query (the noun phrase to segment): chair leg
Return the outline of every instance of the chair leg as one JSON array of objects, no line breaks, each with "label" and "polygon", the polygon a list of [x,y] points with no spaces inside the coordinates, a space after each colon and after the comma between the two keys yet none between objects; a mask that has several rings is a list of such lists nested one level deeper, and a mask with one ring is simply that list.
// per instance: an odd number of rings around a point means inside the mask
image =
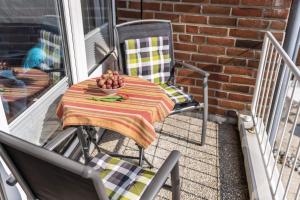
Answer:
[{"label": "chair leg", "polygon": [[206,77],[205,76],[203,84],[204,90],[204,96],[203,94],[204,101],[203,118],[202,128],[201,145],[202,147],[205,143],[207,127],[208,111],[208,87],[207,82],[208,84],[208,78]]},{"label": "chair leg", "polygon": [[144,158],[144,149],[142,147],[138,146],[139,150],[139,166],[142,167],[143,166]]},{"label": "chair leg", "polygon": [[179,168],[179,164],[177,161],[177,163],[174,167],[171,172],[171,176],[172,192],[172,200],[180,200],[180,185]]}]

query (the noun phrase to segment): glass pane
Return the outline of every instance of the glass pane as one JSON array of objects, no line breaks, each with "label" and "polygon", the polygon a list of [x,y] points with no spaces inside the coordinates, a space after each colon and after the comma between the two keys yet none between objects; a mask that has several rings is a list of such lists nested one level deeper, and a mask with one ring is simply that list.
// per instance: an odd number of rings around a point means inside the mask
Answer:
[{"label": "glass pane", "polygon": [[110,0],[81,0],[83,24],[83,26],[85,37],[86,54],[87,58],[87,64],[89,69],[102,61],[105,56],[112,51],[112,16],[110,16],[112,13]]},{"label": "glass pane", "polygon": [[38,1],[34,0],[21,1],[17,0],[5,0],[0,2],[0,93],[7,118],[9,123],[24,111],[42,95],[52,87],[65,76],[64,58],[60,22],[60,17],[58,13],[58,6],[55,0],[42,0]]}]

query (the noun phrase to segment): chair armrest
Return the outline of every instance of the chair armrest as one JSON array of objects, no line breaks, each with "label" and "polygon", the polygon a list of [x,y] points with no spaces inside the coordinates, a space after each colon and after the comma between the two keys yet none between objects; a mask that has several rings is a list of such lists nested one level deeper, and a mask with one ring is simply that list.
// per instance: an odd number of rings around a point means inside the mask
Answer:
[{"label": "chair armrest", "polygon": [[55,137],[44,146],[44,148],[51,151],[55,149],[57,147],[64,141],[75,133],[77,129],[76,127],[70,127],[64,130]]},{"label": "chair armrest", "polygon": [[145,200],[154,199],[156,195],[157,195],[161,188],[165,183],[170,174],[171,174],[172,188],[173,192],[173,196],[178,196],[178,193],[174,194],[175,189],[178,189],[177,193],[178,191],[179,193],[179,164],[180,152],[175,150],[170,153],[170,154],[163,164],[159,169],[153,179],[147,187],[143,194],[141,198],[141,200]]},{"label": "chair armrest", "polygon": [[7,179],[6,182],[9,186],[14,186],[17,182],[16,178],[11,174]]},{"label": "chair armrest", "polygon": [[175,62],[182,66],[197,72],[201,74],[206,77],[208,77],[210,74],[209,73],[205,71],[190,64],[189,64],[182,62],[177,62],[179,61]]}]

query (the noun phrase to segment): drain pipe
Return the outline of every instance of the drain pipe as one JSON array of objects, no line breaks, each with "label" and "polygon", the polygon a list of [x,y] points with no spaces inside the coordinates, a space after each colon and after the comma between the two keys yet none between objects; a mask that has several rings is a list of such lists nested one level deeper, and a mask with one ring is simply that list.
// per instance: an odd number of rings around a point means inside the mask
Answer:
[{"label": "drain pipe", "polygon": [[[283,46],[283,48],[293,61],[296,62],[298,49],[299,49],[300,35],[299,30],[300,32],[300,1],[298,0],[294,0],[291,5],[287,28],[286,30],[286,34]],[[281,82],[283,83],[282,87],[280,91],[275,91],[280,93],[278,97],[279,99],[277,107],[273,110],[277,110],[282,112],[284,105],[285,96],[285,92],[288,88],[289,78],[289,69],[285,66],[280,70],[279,74],[281,74],[280,80],[279,84]],[[278,129],[279,124],[281,120],[281,115],[275,115],[273,123],[274,125],[271,130],[270,134],[270,142],[272,145],[275,140],[275,133]],[[271,106],[274,107],[274,105]]]}]

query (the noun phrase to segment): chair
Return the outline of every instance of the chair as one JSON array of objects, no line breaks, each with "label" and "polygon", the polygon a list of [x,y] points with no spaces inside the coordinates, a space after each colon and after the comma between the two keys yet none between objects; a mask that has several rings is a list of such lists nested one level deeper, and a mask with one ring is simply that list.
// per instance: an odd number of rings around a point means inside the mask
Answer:
[{"label": "chair", "polygon": [[[116,43],[118,54],[119,70],[131,76],[138,76],[160,85],[169,97],[176,103],[173,112],[170,114],[174,114],[186,111],[203,109],[203,119],[202,130],[201,145],[205,144],[208,113],[208,85],[207,85],[209,73],[189,64],[181,62],[175,62],[173,50],[173,35],[171,21],[161,20],[138,20],[117,25],[115,29]],[[203,103],[199,103],[190,95],[186,93],[180,88],[176,86],[175,77],[175,67],[185,67],[199,74],[203,79]]]},{"label": "chair", "polygon": [[180,200],[179,185],[179,166],[178,161],[181,154],[177,151],[173,151],[166,160],[156,174],[124,161],[109,156],[101,153],[94,157],[88,165],[83,165],[53,152],[39,147],[0,131],[0,155],[14,176],[6,181],[10,185],[14,185],[17,181],[23,189],[29,199],[52,200],[56,199],[65,200],[77,200],[86,199],[90,200],[99,199],[103,200],[114,199],[137,199],[146,200],[153,199],[167,180],[171,173],[172,193],[172,199],[176,200]]}]

